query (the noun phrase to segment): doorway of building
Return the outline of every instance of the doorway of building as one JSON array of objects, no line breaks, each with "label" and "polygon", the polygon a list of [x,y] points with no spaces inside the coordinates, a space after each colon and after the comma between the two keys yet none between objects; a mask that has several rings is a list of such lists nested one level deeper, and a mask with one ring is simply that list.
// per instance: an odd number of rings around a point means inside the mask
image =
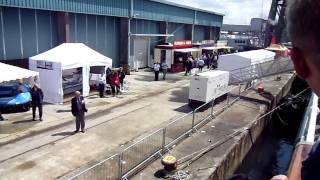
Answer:
[{"label": "doorway of building", "polygon": [[144,68],[148,66],[149,50],[149,40],[148,38],[138,37],[134,39],[134,69]]}]

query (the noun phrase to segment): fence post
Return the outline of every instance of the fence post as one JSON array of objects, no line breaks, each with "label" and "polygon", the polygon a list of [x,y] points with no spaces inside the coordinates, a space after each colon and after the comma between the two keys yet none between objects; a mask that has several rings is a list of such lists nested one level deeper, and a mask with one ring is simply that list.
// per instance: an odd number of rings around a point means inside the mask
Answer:
[{"label": "fence post", "polygon": [[191,130],[192,128],[193,130],[195,123],[195,110],[193,110],[192,124]]},{"label": "fence post", "polygon": [[227,104],[229,107],[229,101],[230,97],[229,93],[227,93]]},{"label": "fence post", "polygon": [[241,92],[241,84],[238,84],[239,88],[239,92],[238,93],[240,94],[238,94],[240,98]]},{"label": "fence post", "polygon": [[216,99],[213,99],[211,105],[211,119],[213,116],[213,112],[214,100]]},{"label": "fence post", "polygon": [[119,165],[119,169],[118,172],[119,170],[118,180],[121,180],[122,178],[122,165],[123,165],[122,161],[123,157],[123,153],[122,152],[119,156],[119,162],[118,160]]},{"label": "fence post", "polygon": [[165,149],[166,141],[165,142],[166,134],[166,128],[163,128],[163,136],[162,145],[162,149],[163,153],[165,153]]}]

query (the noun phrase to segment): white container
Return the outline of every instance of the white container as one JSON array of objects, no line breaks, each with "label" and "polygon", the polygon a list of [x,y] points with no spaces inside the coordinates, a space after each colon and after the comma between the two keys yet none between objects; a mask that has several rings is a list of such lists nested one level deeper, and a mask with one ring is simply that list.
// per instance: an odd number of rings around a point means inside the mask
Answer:
[{"label": "white container", "polygon": [[225,71],[216,70],[214,71],[207,71],[209,72],[200,73],[194,76],[191,76],[190,80],[189,99],[189,100],[198,101],[206,103],[227,93],[228,89],[229,76],[229,72]]}]

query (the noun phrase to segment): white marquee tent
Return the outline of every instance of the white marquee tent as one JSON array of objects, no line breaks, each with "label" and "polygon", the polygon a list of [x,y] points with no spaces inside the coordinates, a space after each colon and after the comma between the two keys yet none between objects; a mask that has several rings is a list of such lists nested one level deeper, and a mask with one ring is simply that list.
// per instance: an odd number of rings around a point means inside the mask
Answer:
[{"label": "white marquee tent", "polygon": [[85,45],[81,43],[64,43],[56,47],[38,55],[29,58],[29,69],[39,72],[40,76],[40,81],[41,87],[45,95],[44,97],[44,101],[49,103],[58,104],[62,104],[64,92],[63,93],[62,77],[63,71],[78,68],[82,68],[82,87],[83,95],[85,96],[89,95],[90,87],[89,85],[90,67],[97,66],[102,66],[105,68],[112,67],[112,59],[109,58],[97,52]]},{"label": "white marquee tent", "polygon": [[267,50],[262,49],[260,50],[255,50],[242,52],[224,55],[220,56],[218,62],[218,69],[221,70],[230,71],[241,68],[256,64],[275,59],[275,53]]},{"label": "white marquee tent", "polygon": [[10,65],[2,63],[0,63],[0,83],[2,83],[19,80],[27,79],[27,81],[31,84],[35,82],[33,81],[37,81],[39,74],[38,72],[33,71],[15,66]]}]

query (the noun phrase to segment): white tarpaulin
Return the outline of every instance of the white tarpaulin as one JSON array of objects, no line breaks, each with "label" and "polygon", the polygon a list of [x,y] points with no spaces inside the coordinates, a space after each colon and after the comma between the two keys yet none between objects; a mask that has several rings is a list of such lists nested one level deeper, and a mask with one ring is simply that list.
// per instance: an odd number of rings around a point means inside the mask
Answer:
[{"label": "white tarpaulin", "polygon": [[260,63],[271,60],[274,60],[275,56],[275,53],[267,50],[255,50],[243,52],[236,53],[219,56],[218,65],[218,69],[221,70],[230,71],[241,68]]},{"label": "white tarpaulin", "polygon": [[40,73],[37,72],[22,68],[15,66],[10,65],[2,63],[0,63],[0,83],[6,82],[19,80],[26,79],[35,78],[36,81]]},{"label": "white tarpaulin", "polygon": [[41,87],[44,93],[44,101],[50,103],[59,104],[63,103],[63,97],[62,74],[63,70],[68,70],[78,68],[82,68],[82,87],[83,95],[85,96],[89,95],[90,88],[89,84],[90,68],[92,66],[103,66],[107,68],[112,66],[112,59],[109,58],[97,52],[85,45],[81,43],[65,43],[38,55],[29,58],[29,69],[39,72],[40,76]]}]

